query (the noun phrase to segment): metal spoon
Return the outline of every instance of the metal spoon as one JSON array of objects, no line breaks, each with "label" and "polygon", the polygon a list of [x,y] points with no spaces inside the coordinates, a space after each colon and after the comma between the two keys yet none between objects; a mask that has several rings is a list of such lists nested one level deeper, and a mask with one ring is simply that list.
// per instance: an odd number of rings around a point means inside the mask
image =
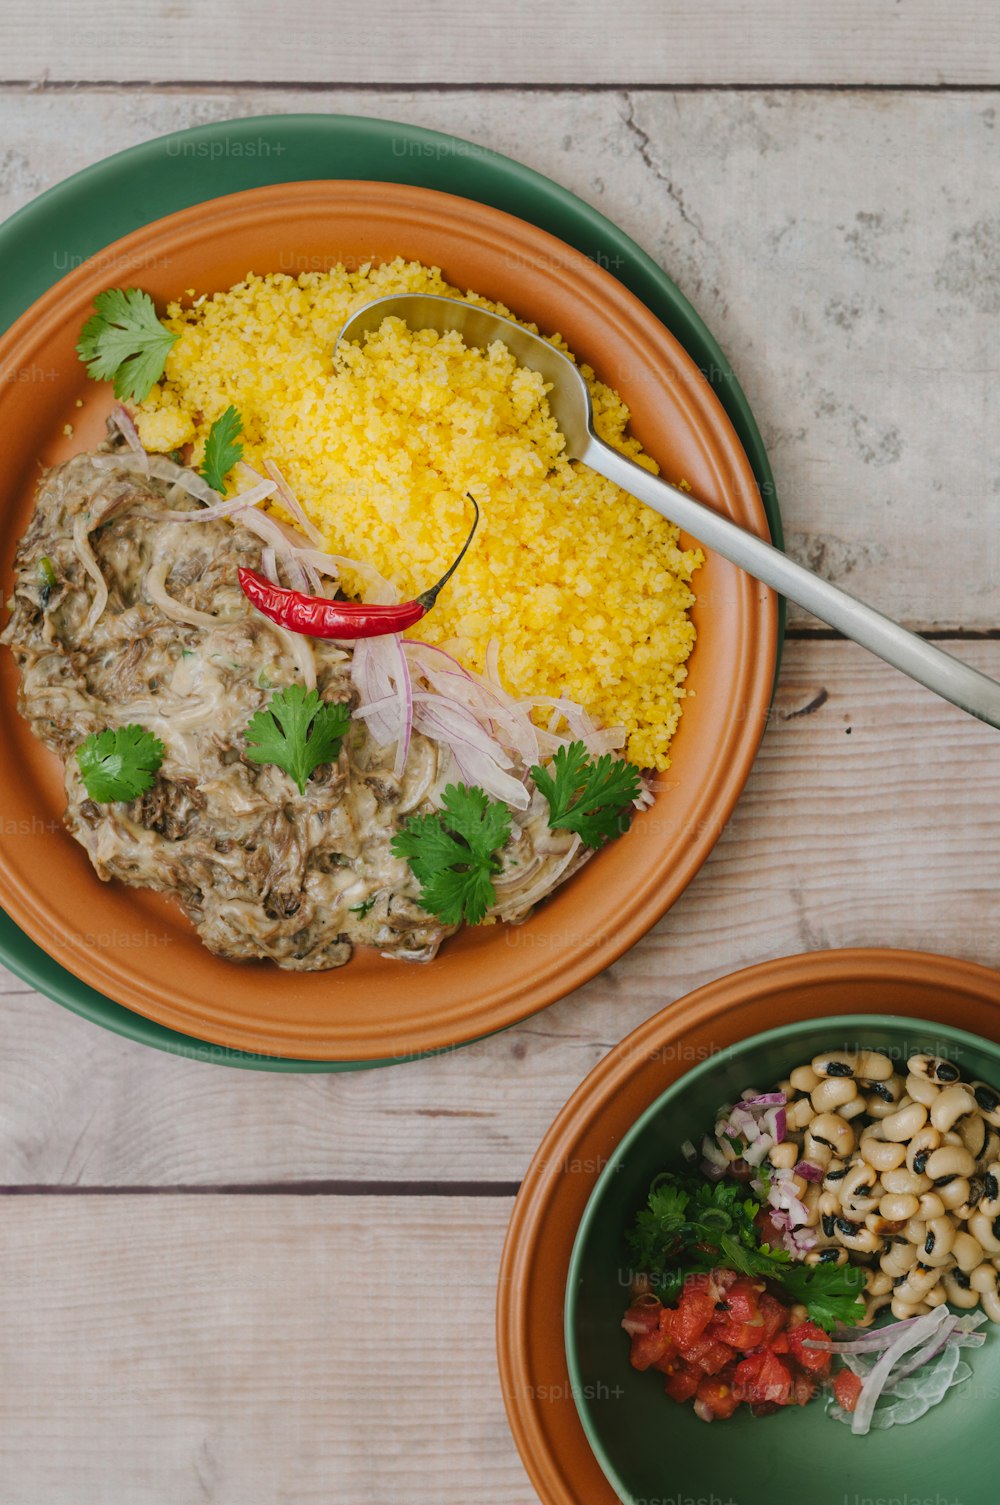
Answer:
[{"label": "metal spoon", "polygon": [[1000,684],[923,639],[796,562],[712,509],[615,451],[595,435],[590,393],[577,367],[548,342],[513,321],[457,299],[425,294],[405,294],[380,298],[358,310],[344,325],[336,342],[353,341],[378,328],[386,317],[397,316],[413,330],[457,331],[468,345],[484,348],[501,339],[522,365],[540,372],[549,385],[549,406],[566,441],[566,456],[586,464],[682,528],[699,541],[972,716],[1000,729]]}]

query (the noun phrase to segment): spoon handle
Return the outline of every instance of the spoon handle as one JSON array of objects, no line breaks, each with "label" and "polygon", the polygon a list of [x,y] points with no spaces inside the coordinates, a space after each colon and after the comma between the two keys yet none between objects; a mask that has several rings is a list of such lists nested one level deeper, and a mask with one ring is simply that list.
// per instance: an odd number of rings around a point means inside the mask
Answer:
[{"label": "spoon handle", "polygon": [[592,435],[581,456],[582,461],[680,527],[702,543],[964,711],[994,727],[1000,728],[1000,685],[799,564],[778,550],[691,496],[650,473]]}]

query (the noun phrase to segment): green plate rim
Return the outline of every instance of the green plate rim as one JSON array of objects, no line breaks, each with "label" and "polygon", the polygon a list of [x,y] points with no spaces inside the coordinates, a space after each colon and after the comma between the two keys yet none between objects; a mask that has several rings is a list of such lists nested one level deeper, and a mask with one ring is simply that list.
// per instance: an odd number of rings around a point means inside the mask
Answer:
[{"label": "green plate rim", "polygon": [[[650,308],[689,351],[715,390],[751,462],[774,543],[783,547],[782,521],[772,473],[756,419],[727,359],[703,320],[661,267],[612,221],[570,191],[521,162],[450,134],[387,119],[341,114],[300,113],[248,116],[170,132],[102,159],[48,189],[0,224],[0,260],[5,274],[0,290],[0,332],[6,329],[67,270],[141,225],[202,201],[265,184],[338,176],[407,183],[455,193],[509,212],[544,228],[602,265]],[[65,1008],[126,1038],[182,1057],[245,1069],[291,1073],[342,1072],[412,1061],[437,1052],[364,1062],[312,1061],[257,1055],[211,1044],[167,1028],[108,999],[56,963],[0,910],[0,960],[10,971]],[[64,266],[58,266],[51,249],[73,236]],[[785,602],[779,599],[778,672],[785,624]]]}]

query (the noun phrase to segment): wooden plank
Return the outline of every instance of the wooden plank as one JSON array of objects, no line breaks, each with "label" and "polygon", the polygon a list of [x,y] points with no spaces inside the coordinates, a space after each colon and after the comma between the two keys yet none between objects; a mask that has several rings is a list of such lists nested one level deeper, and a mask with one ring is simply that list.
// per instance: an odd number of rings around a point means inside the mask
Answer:
[{"label": "wooden plank", "polygon": [[88,9],[86,26],[67,28],[59,0],[14,0],[6,10],[1,52],[5,77],[99,80],[271,80],[363,83],[384,82],[743,84],[824,83],[984,83],[1000,78],[997,14],[987,0],[969,0],[945,8],[930,0],[846,0],[833,8],[819,0],[760,0],[751,8],[737,0],[717,0],[710,8],[691,0],[634,0],[617,14],[591,0],[551,0],[544,8],[523,0],[497,7],[467,6],[455,0],[429,0],[418,16],[400,0],[371,0],[361,11],[323,5],[314,0],[292,0],[278,11],[263,0],[218,0],[209,7],[155,0],[125,6],[122,0],[102,0]]},{"label": "wooden plank", "polygon": [[[648,94],[268,92],[247,91],[0,94],[0,215],[8,214],[67,173],[131,143],[191,124],[269,111],[306,110],[357,112],[435,126],[499,149],[560,180],[622,225],[664,266],[699,309],[733,361],[765,432],[793,553],[894,616],[921,627],[985,629],[1000,626],[1000,469],[992,436],[1000,432],[1000,380],[991,330],[1000,301],[1000,224],[994,187],[999,94],[941,96],[861,93]],[[52,247],[56,271],[68,266],[66,248]]]},{"label": "wooden plank", "polygon": [[[0,1006],[0,1184],[163,1185],[331,1181],[517,1181],[561,1104],[609,1047],[657,1009],[709,979],[765,958],[822,947],[872,944],[931,949],[1000,965],[995,896],[1000,889],[1000,779],[995,732],[952,709],[849,644],[810,641],[790,643],[775,713],[745,795],[702,874],[656,929],[602,977],[520,1027],[442,1058],[342,1077],[288,1078],[213,1068],[148,1051],[77,1019],[14,983]],[[1000,641],[959,646],[959,657],[1000,675]]]},{"label": "wooden plank", "polygon": [[510,1201],[290,1198],[112,1197],[7,1198],[0,1221],[0,1475],[4,1505],[205,1505],[397,1505],[469,1505],[489,1477],[489,1500],[500,1505],[528,1505],[534,1498],[506,1427],[493,1346],[495,1284]]}]

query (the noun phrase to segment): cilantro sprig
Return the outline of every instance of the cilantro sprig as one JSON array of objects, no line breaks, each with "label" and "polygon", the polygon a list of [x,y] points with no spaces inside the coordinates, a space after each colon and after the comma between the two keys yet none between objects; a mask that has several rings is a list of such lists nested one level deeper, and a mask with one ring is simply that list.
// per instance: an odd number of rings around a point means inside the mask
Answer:
[{"label": "cilantro sprig", "polygon": [[773,1280],[782,1286],[789,1301],[805,1304],[811,1320],[828,1331],[839,1324],[852,1325],[864,1318],[864,1306],[858,1299],[865,1285],[865,1271],[857,1266],[825,1264],[809,1266],[793,1259],[786,1250],[762,1243],[755,1221],[762,1208],[737,1182],[711,1182],[665,1172],[652,1183],[646,1208],[640,1211],[626,1237],[635,1270],[650,1275],[657,1296],[668,1305],[676,1300],[687,1275],[724,1267],[748,1276]]},{"label": "cilantro sprig", "polygon": [[530,771],[533,781],[549,803],[549,827],[567,829],[577,833],[588,847],[598,848],[627,830],[631,820],[631,807],[640,790],[639,771],[633,764],[606,754],[593,761],[583,741],[576,741],[558,749],[547,767],[533,766]]},{"label": "cilantro sprig", "polygon": [[131,801],[151,787],[165,754],[164,744],[156,737],[135,723],[116,728],[108,728],[88,736],[76,750],[76,756],[82,779],[90,799],[98,803]]},{"label": "cilantro sprig", "polygon": [[251,761],[278,766],[294,780],[300,793],[304,793],[307,779],[318,766],[335,760],[339,754],[342,738],[350,727],[351,713],[347,703],[323,702],[315,689],[306,692],[305,687],[296,683],[273,695],[265,708],[255,713],[246,729],[247,756]]},{"label": "cilantro sprig", "polygon": [[408,861],[421,886],[420,905],[448,925],[480,923],[495,900],[493,877],[502,868],[496,854],[508,842],[511,826],[510,809],[477,787],[448,785],[443,792],[441,811],[410,818],[391,841],[393,854]]},{"label": "cilantro sprig", "polygon": [[238,437],[243,432],[243,422],[239,411],[231,404],[212,424],[206,440],[200,473],[210,487],[224,497],[226,490],[226,477],[243,455],[243,446]]},{"label": "cilantro sprig", "polygon": [[92,378],[112,381],[115,395],[119,400],[143,401],[164,372],[167,355],[179,336],[165,327],[157,317],[153,301],[145,291],[133,289],[111,289],[98,294],[94,301],[95,312],[84,325],[76,349]]}]

